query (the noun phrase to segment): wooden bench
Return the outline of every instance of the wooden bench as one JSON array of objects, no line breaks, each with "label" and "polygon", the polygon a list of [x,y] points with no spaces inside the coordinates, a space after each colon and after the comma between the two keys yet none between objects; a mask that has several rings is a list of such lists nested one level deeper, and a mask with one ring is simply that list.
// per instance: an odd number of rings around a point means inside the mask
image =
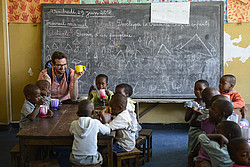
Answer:
[{"label": "wooden bench", "polygon": [[117,167],[122,167],[122,160],[127,160],[128,158],[129,162],[129,167],[132,167],[133,165],[133,161],[131,160],[135,159],[135,167],[139,167],[140,163],[139,165],[140,162],[139,161],[140,152],[141,154],[140,150],[139,150],[135,147],[132,151],[120,153],[116,153],[117,159]]},{"label": "wooden bench", "polygon": [[51,160],[45,160],[33,161],[29,162],[30,167],[60,167],[60,166],[57,160],[55,159]]},{"label": "wooden bench", "polygon": [[142,165],[144,165],[146,160],[146,137],[143,136],[139,136],[136,140],[136,148],[140,150],[141,151],[140,160],[139,158],[140,164],[142,161]]},{"label": "wooden bench", "polygon": [[71,163],[71,167],[101,167],[101,164],[87,165],[81,165],[81,166],[73,164],[74,163]]},{"label": "wooden bench", "polygon": [[146,148],[147,162],[149,162],[149,157],[152,157],[152,131],[154,130],[150,129],[143,129],[139,132],[139,136],[144,136],[146,137],[146,141],[147,145],[146,143]]},{"label": "wooden bench", "polygon": [[11,157],[11,167],[19,167],[20,165],[20,151],[19,144],[17,144],[11,149],[10,153]]}]

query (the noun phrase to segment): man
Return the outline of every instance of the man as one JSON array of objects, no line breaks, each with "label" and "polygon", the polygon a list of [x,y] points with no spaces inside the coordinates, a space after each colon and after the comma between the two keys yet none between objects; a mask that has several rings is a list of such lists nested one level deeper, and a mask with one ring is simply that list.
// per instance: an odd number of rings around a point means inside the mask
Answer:
[{"label": "man", "polygon": [[39,80],[46,80],[50,82],[51,84],[51,96],[52,98],[56,98],[63,102],[64,103],[69,103],[72,101],[76,101],[78,96],[78,81],[80,77],[84,74],[84,71],[79,73],[75,73],[75,70],[72,69],[67,67],[67,58],[64,53],[57,51],[55,51],[52,56],[52,69],[48,68],[47,68],[40,72],[38,79]]}]

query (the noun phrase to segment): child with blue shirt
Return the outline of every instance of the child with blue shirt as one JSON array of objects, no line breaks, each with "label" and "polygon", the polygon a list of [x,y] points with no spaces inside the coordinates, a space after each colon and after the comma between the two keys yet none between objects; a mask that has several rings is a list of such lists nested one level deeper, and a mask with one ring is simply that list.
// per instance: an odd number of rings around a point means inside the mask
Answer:
[{"label": "child with blue shirt", "polygon": [[[30,121],[33,121],[38,114],[40,105],[44,104],[45,99],[44,98],[40,98],[41,93],[40,88],[33,84],[29,84],[25,86],[23,92],[25,96],[25,101],[21,110],[21,119],[19,124],[20,130]],[[52,117],[53,115],[53,113],[50,109],[47,114],[47,117]]]},{"label": "child with blue shirt", "polygon": [[94,104],[89,100],[82,100],[78,105],[78,109],[77,114],[79,117],[79,119],[72,122],[69,130],[70,132],[74,137],[73,145],[72,146],[72,152],[70,155],[70,162],[76,165],[87,165],[102,164],[103,160],[103,159],[101,155],[97,150],[97,136],[100,131],[103,135],[111,133],[110,132],[110,128],[107,126],[102,124],[99,120],[91,118],[93,114],[94,110]]}]

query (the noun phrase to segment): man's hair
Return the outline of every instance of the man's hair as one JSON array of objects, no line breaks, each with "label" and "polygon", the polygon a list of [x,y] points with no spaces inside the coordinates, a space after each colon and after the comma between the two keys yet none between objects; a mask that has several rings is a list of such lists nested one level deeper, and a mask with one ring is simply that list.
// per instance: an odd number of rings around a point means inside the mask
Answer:
[{"label": "man's hair", "polygon": [[124,83],[117,85],[116,88],[124,88],[125,93],[128,94],[129,98],[133,93],[133,89],[131,85]]},{"label": "man's hair", "polygon": [[242,133],[241,135],[241,129],[239,125],[233,121],[223,121],[219,123],[216,128],[219,129],[221,129],[224,133],[225,134],[231,137],[230,138],[230,139],[237,138],[237,137],[241,137]]},{"label": "man's hair", "polygon": [[46,80],[40,80],[38,81],[34,84],[40,88],[40,89],[43,88],[44,88],[50,85],[50,84],[51,83]]},{"label": "man's hair", "polygon": [[248,143],[247,140],[242,137],[237,137],[239,138],[235,138],[231,140],[230,140],[227,146],[228,151],[231,158],[232,158],[233,155],[237,154],[239,148],[239,144],[240,145],[244,143]]},{"label": "man's hair", "polygon": [[233,110],[233,106],[231,102],[226,100],[218,99],[219,100],[215,100],[212,104],[216,103],[219,104],[219,109],[222,114],[224,111],[225,115],[225,118],[227,118],[232,114]]},{"label": "man's hair", "polygon": [[234,75],[230,74],[225,74],[227,75],[223,75],[222,78],[226,77],[230,79],[230,83],[234,86],[236,83],[236,77]]},{"label": "man's hair", "polygon": [[195,86],[197,83],[202,83],[206,86],[204,87],[209,87],[209,83],[205,80],[199,80],[195,82]]},{"label": "man's hair", "polygon": [[98,78],[105,78],[106,79],[106,83],[108,83],[108,76],[104,74],[100,74],[96,76],[96,80]]},{"label": "man's hair", "polygon": [[57,59],[61,59],[65,58],[67,61],[67,58],[65,54],[61,52],[57,51],[55,51],[52,55],[52,62],[55,66],[55,60]]},{"label": "man's hair", "polygon": [[88,116],[92,114],[92,112],[90,108],[92,104],[93,106],[93,102],[90,100],[85,99],[87,100],[82,100],[78,105],[78,114],[84,116]]},{"label": "man's hair", "polygon": [[26,98],[28,95],[33,95],[35,90],[39,90],[41,89],[37,86],[33,84],[28,84],[24,87],[23,92]]},{"label": "man's hair", "polygon": [[119,93],[114,95],[113,94],[111,101],[112,99],[112,102],[119,106],[122,106],[126,108],[127,102],[127,98],[123,95]]}]

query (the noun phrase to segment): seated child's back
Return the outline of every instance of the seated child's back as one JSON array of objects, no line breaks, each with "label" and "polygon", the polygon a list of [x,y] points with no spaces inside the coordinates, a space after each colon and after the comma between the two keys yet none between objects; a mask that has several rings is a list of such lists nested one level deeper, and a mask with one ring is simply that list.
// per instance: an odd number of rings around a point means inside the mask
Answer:
[{"label": "seated child's back", "polygon": [[96,119],[92,119],[91,117],[94,111],[94,107],[93,103],[89,100],[82,100],[78,105],[78,109],[77,114],[79,117],[79,119],[72,122],[69,130],[70,132],[74,137],[74,139],[72,147],[72,152],[70,156],[70,161],[75,164],[78,165],[89,165],[93,164],[102,163],[102,157],[100,153],[98,153],[97,148],[97,135],[100,131],[103,134],[109,134],[111,129],[107,126],[103,125],[100,121]]}]

